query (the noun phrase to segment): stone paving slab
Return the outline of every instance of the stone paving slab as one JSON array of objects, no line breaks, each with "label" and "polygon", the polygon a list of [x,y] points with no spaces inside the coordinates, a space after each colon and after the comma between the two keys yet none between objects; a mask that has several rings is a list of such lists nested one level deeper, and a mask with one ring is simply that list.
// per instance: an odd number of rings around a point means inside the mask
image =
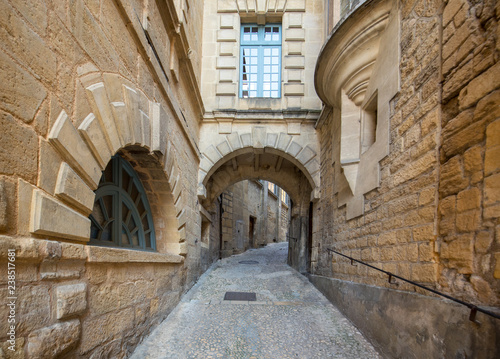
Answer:
[{"label": "stone paving slab", "polygon": [[[256,359],[301,358],[381,358],[375,350],[349,321],[304,277],[286,265],[287,243],[279,243],[221,260],[202,276],[196,285],[182,298],[181,302],[172,312],[135,351],[131,358],[252,358]],[[225,291],[256,292],[257,301],[223,301]],[[259,264],[239,264],[244,260],[256,260]]]}]

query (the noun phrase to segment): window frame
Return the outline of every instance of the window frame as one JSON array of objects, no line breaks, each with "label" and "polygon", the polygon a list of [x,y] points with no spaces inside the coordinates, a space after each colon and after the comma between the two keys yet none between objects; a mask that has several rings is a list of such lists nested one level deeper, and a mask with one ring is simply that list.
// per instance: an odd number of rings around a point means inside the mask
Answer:
[{"label": "window frame", "polygon": [[[282,24],[278,23],[272,23],[264,25],[260,25],[252,23],[241,23],[240,34],[239,87],[239,98],[249,99],[254,98],[277,99],[281,98],[282,92],[282,86],[281,82],[282,78]],[[244,74],[254,75],[243,71],[244,67],[252,65],[243,63],[245,57],[243,51],[247,50],[257,49],[257,82],[257,96],[243,96],[243,92],[248,90],[243,89],[244,82],[243,78]],[[278,53],[276,57],[278,58],[278,73],[278,80],[269,82],[270,86],[269,90],[264,90],[264,74],[268,74],[272,77],[275,73],[272,72],[272,60],[274,56],[272,53],[273,49],[278,49]],[[244,31],[245,27],[257,27],[257,40],[244,40],[245,31]],[[279,29],[278,34],[279,40],[265,40],[266,28],[271,28],[271,35],[276,27]],[[271,49],[270,59],[271,58],[269,73],[264,73],[265,67],[269,65],[264,63],[264,49]],[[279,84],[277,90],[271,90],[273,83]],[[264,96],[265,91],[270,91],[270,96]],[[277,96],[272,96],[272,91],[278,91]],[[244,81],[250,84],[250,79]]]},{"label": "window frame", "polygon": [[[97,238],[93,238],[92,229],[89,244],[108,247],[129,249],[147,251],[156,251],[156,238],[152,214],[146,192],[141,182],[137,173],[129,163],[119,155],[114,155],[107,166],[111,166],[111,182],[106,177],[107,174],[105,169],[99,183],[99,187],[95,191],[94,209],[97,204],[107,212],[104,219],[112,225],[111,240],[101,240],[100,236],[106,227],[101,225],[93,215],[94,211],[88,216],[91,221],[91,227],[95,227],[99,230]],[[123,220],[123,205],[127,206],[129,213],[128,220],[133,219],[137,229],[137,235],[138,245],[131,244],[130,230]],[[111,213],[107,213],[108,209],[104,203],[103,197],[111,196]],[[123,174],[125,171],[129,177],[129,182],[127,191],[123,187]],[[122,243],[122,232],[124,228],[129,239],[129,243]],[[129,194],[133,186],[137,191],[135,201]],[[145,231],[142,220],[145,216],[149,228]],[[146,235],[149,234],[150,247],[146,247]],[[143,206],[143,212],[142,215],[137,207],[141,202]]]}]

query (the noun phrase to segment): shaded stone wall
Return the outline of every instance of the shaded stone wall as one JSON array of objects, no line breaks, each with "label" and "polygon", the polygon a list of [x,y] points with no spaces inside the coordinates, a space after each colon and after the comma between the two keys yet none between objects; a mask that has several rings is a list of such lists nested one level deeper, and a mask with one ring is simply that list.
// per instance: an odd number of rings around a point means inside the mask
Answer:
[{"label": "shaded stone wall", "polygon": [[[391,357],[405,356],[404,349],[414,345],[414,352],[423,357],[462,355],[487,358],[497,351],[498,327],[484,315],[484,326],[492,336],[486,343],[484,329],[468,321],[469,310],[462,308],[464,336],[453,338],[428,315],[417,326],[390,323],[388,318],[380,319],[372,305],[385,306],[382,298],[398,300],[399,291],[416,292],[428,297],[430,293],[404,283],[389,284],[387,276],[361,265],[353,266],[348,260],[326,253],[327,246],[377,267],[436,289],[477,305],[499,307],[500,293],[498,289],[498,219],[499,215],[498,180],[498,133],[500,73],[498,69],[498,21],[500,9],[496,1],[445,1],[400,1],[398,10],[399,56],[399,91],[390,101],[388,155],[380,161],[377,172],[380,182],[376,188],[363,194],[363,214],[350,219],[348,207],[342,205],[339,186],[345,181],[343,172],[338,171],[341,139],[341,109],[335,107],[323,111],[319,128],[321,148],[321,199],[315,207],[314,220],[320,222],[314,229],[312,273],[319,275],[312,280],[366,333],[379,343],[385,354]],[[408,311],[428,311],[425,297],[413,296],[406,301]],[[421,334],[422,328],[430,328],[443,344],[433,343],[429,335]],[[351,305],[368,314],[361,317],[352,310]],[[397,333],[398,340],[390,344],[386,338]],[[363,6],[367,9],[383,1],[373,1]],[[362,295],[371,295],[370,303],[363,301]],[[439,305],[450,305],[438,298]],[[377,335],[377,330],[387,332],[382,336]],[[352,295],[339,295],[335,290]],[[373,317],[373,327],[367,317]],[[343,24],[336,30],[343,32]],[[371,292],[370,285],[378,289]]]},{"label": "shaded stone wall", "polygon": [[[223,202],[222,229],[223,227],[223,257],[241,253],[250,248],[257,248],[270,243],[287,241],[286,234],[288,230],[289,222],[288,210],[282,210],[278,198],[268,190],[268,181],[261,182],[248,180],[239,182],[231,186],[222,194]],[[253,244],[250,238],[250,217],[254,217],[253,240]]]},{"label": "shaded stone wall", "polygon": [[[0,90],[2,97],[0,104],[0,262],[5,275],[8,249],[16,250],[16,357],[44,358],[53,357],[125,357],[151,328],[169,313],[177,303],[182,293],[190,287],[213,258],[208,256],[201,260],[201,223],[195,186],[200,154],[196,146],[203,107],[199,90],[202,19],[203,9],[192,1],[36,1],[0,1]],[[157,253],[88,246],[90,223],[88,217],[94,204],[94,193],[102,171],[116,152],[126,158],[140,176],[150,201],[156,233]],[[3,353],[8,359],[13,354],[7,347],[7,322],[3,321],[0,341]],[[7,276],[1,275],[0,290],[7,296]],[[9,316],[4,305],[0,312],[4,319]]]},{"label": "shaded stone wall", "polygon": [[440,138],[442,145],[440,149],[439,168],[440,172],[438,230],[440,249],[441,275],[438,283],[447,291],[481,304],[500,306],[500,147],[500,68],[499,59],[500,41],[498,37],[500,13],[500,3],[493,1],[478,2],[450,0],[445,5],[442,17],[443,44],[442,53],[442,73],[443,77],[441,131]]}]

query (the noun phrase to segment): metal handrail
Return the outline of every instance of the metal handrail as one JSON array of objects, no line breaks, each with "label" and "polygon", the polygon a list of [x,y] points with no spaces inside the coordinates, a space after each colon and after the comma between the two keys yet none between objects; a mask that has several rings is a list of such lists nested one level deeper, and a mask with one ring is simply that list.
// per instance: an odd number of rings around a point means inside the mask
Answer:
[{"label": "metal handrail", "polygon": [[334,250],[326,247],[327,251],[335,253],[351,260],[351,265],[354,265],[354,261],[386,274],[389,276],[388,280],[390,284],[396,284],[390,280],[394,277],[401,280],[428,291],[458,303],[467,307],[472,311],[469,316],[469,320],[478,324],[481,324],[476,319],[477,312],[481,312],[494,318],[500,319],[500,315],[479,307],[473,304],[465,302],[456,298],[450,296],[428,287],[422,285],[412,281],[399,276],[395,274],[381,269],[364,262],[351,257]]}]

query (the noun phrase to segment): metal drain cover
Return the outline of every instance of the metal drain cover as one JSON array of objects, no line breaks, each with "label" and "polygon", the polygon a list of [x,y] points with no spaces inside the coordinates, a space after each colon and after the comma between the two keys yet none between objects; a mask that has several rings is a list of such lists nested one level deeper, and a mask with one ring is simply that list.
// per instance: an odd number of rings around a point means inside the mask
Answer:
[{"label": "metal drain cover", "polygon": [[240,264],[259,264],[259,262],[254,260],[242,260],[244,261],[239,261]]},{"label": "metal drain cover", "polygon": [[256,301],[256,293],[250,292],[226,292],[224,298],[224,300],[247,301]]}]

